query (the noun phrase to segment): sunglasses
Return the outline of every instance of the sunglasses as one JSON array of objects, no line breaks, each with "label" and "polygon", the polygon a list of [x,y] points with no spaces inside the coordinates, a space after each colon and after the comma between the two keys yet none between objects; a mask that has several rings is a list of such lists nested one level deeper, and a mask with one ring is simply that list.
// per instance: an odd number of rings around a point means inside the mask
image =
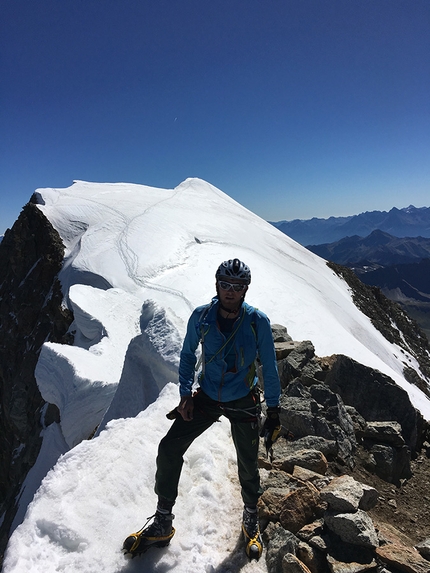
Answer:
[{"label": "sunglasses", "polygon": [[235,283],[231,283],[224,281],[219,280],[218,283],[221,289],[227,291],[232,290],[236,292],[240,292],[244,290],[247,286],[244,284]]}]

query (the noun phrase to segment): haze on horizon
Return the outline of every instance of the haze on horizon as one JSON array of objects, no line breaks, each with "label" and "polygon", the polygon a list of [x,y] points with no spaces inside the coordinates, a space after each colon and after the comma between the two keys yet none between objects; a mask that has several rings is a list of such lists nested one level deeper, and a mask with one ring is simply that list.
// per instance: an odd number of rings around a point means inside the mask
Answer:
[{"label": "haze on horizon", "polygon": [[0,234],[15,221],[21,209],[38,187],[69,187],[73,180],[135,183],[173,189],[188,177],[198,177],[210,182],[262,218],[273,221],[353,215],[366,211],[429,206],[430,176],[430,3],[426,0],[350,0],[294,0],[265,3],[253,0],[241,5],[223,0],[209,2],[156,0],[117,2],[113,0],[39,0],[5,0],[0,6],[0,71],[3,82],[0,98],[0,123],[3,136],[0,151]]}]

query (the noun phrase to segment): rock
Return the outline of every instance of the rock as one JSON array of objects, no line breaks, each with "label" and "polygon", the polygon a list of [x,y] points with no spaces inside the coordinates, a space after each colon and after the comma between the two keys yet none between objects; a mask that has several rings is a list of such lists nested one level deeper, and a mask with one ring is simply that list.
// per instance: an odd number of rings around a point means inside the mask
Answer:
[{"label": "rock", "polygon": [[36,205],[27,203],[12,228],[8,230],[0,244],[0,403],[1,407],[0,428],[0,556],[7,543],[9,531],[16,512],[16,502],[24,479],[37,458],[41,443],[41,421],[44,404],[36,383],[34,372],[42,344],[48,340],[54,342],[65,342],[66,334],[73,319],[73,314],[62,306],[63,296],[58,276],[63,262],[64,246],[58,233]]},{"label": "rock", "polygon": [[374,507],[375,507],[378,501],[379,497],[379,492],[374,488],[366,484],[361,483],[363,491],[363,495],[360,501],[359,505],[359,509],[361,509],[364,511],[368,511]]},{"label": "rock", "polygon": [[393,567],[397,570],[406,573],[430,573],[430,568],[429,561],[423,558],[418,551],[402,544],[397,544],[387,543],[386,545],[376,548],[376,555],[386,564]]},{"label": "rock", "polygon": [[301,438],[310,434],[316,435],[314,427],[314,418],[318,413],[319,407],[316,401],[303,397],[289,396],[282,393],[280,400],[281,409],[280,418],[281,424],[292,432],[295,438]]},{"label": "rock", "polygon": [[260,498],[258,503],[259,511],[259,516],[261,520],[279,521],[282,508],[282,503],[290,491],[280,488],[275,488],[271,487],[264,491]]},{"label": "rock", "polygon": [[308,541],[317,535],[321,535],[323,532],[324,522],[325,521],[321,518],[317,520],[302,527],[296,534],[298,538],[304,541]]},{"label": "rock", "polygon": [[281,388],[285,388],[292,380],[300,376],[305,365],[315,358],[315,350],[313,344],[309,341],[301,341],[303,342],[296,343],[292,351],[288,353],[287,357],[278,362],[278,370],[281,383]]},{"label": "rock", "polygon": [[301,341],[297,346],[294,352],[289,356],[288,361],[296,370],[300,373],[303,367],[311,361],[315,356],[315,350],[314,346],[311,341]]},{"label": "rock", "polygon": [[381,422],[367,422],[364,428],[359,433],[360,437],[366,440],[367,439],[372,440],[373,442],[392,445],[394,447],[401,447],[406,445],[401,432],[401,427],[399,423],[394,421],[383,421]]},{"label": "rock", "polygon": [[325,377],[325,374],[320,365],[316,359],[312,359],[309,363],[305,364],[301,372],[300,379],[302,383],[306,386],[311,386],[319,381],[323,381]]},{"label": "rock", "polygon": [[311,573],[308,567],[300,560],[294,555],[290,553],[284,555],[282,562],[282,573]]},{"label": "rock", "polygon": [[272,487],[275,488],[285,488],[287,492],[298,487],[297,480],[293,478],[293,476],[284,472],[284,471],[273,469],[264,476],[262,476],[262,482],[265,489]]},{"label": "rock", "polygon": [[367,420],[377,421],[394,420],[398,422],[402,429],[402,435],[406,443],[412,451],[419,451],[421,444],[421,439],[424,422],[422,415],[413,406],[406,391],[399,386],[388,376],[378,371],[363,365],[346,356],[336,355],[331,368],[327,373],[325,381],[332,391],[340,395],[344,403],[353,407]]},{"label": "rock", "polygon": [[316,535],[309,540],[309,544],[316,549],[325,553],[328,551],[329,547],[329,541],[326,535]]},{"label": "rock", "polygon": [[282,504],[286,497],[293,491],[307,487],[311,487],[316,491],[315,487],[310,484],[309,486],[304,482],[283,471],[274,469],[262,476],[262,486],[264,490],[259,500],[259,511],[261,519],[266,519],[270,521],[279,521],[279,517],[282,509]]},{"label": "rock", "polygon": [[285,358],[296,348],[297,344],[293,341],[283,341],[281,342],[275,342],[274,344],[275,348],[275,352],[277,361],[281,360]]},{"label": "rock", "polygon": [[409,479],[412,475],[410,464],[410,450],[405,445],[401,448],[395,448],[389,445],[375,444],[370,451],[366,465],[366,469],[374,473],[384,480],[399,486],[402,479]]},{"label": "rock", "polygon": [[292,340],[291,336],[289,335],[286,327],[282,325],[276,324],[271,324],[272,335],[273,337],[274,343],[287,342],[291,342]]},{"label": "rock", "polygon": [[324,385],[320,383],[314,384],[307,388],[303,385],[299,379],[295,379],[286,388],[282,394],[280,402],[281,406],[280,420],[282,425],[290,430],[296,439],[302,438],[306,436],[317,436],[337,443],[337,456],[341,462],[352,468],[354,464],[354,457],[357,445],[353,423],[341,398]]},{"label": "rock", "polygon": [[377,564],[376,560],[372,560],[368,563],[346,562],[339,561],[328,554],[327,559],[330,569],[331,573],[362,573],[366,571],[373,570],[376,568]]},{"label": "rock", "polygon": [[352,421],[354,427],[354,431],[357,438],[360,436],[360,432],[364,431],[367,423],[365,419],[361,416],[353,406],[345,404],[345,407]]},{"label": "rock", "polygon": [[317,549],[302,541],[299,544],[296,555],[299,560],[305,565],[307,566],[311,573],[319,573],[327,569],[326,558],[324,553]]},{"label": "rock", "polygon": [[328,467],[328,463],[324,455],[319,450],[299,450],[282,459],[277,459],[273,461],[273,468],[282,470],[288,473],[292,473],[296,465],[312,471],[321,475],[325,475]]},{"label": "rock", "polygon": [[354,513],[335,513],[327,512],[324,517],[326,525],[346,543],[371,548],[376,548],[379,543],[378,537],[375,528],[371,519],[363,510],[358,510]]},{"label": "rock", "polygon": [[303,383],[300,377],[298,377],[291,381],[284,392],[285,396],[303,398],[310,400],[312,397],[309,390]]},{"label": "rock", "polygon": [[328,542],[327,561],[332,572],[339,573],[353,571],[366,571],[377,566],[373,549],[344,542],[336,535],[330,532]]},{"label": "rock", "polygon": [[320,497],[322,501],[326,501],[329,507],[329,511],[339,512],[343,513],[348,512],[354,512],[359,508],[359,504],[363,496],[363,489],[362,485],[349,475],[344,475],[333,479],[325,488],[320,491]]},{"label": "rock", "polygon": [[307,481],[311,483],[319,490],[320,490],[331,482],[331,477],[321,475],[321,474],[311,470],[302,467],[297,464],[294,468],[292,475],[295,479],[302,481]]},{"label": "rock", "polygon": [[391,569],[392,568],[396,571],[407,573],[430,573],[430,563],[420,555],[418,551],[406,544],[408,542],[408,538],[388,524],[384,524],[378,523],[379,535],[383,540],[380,545],[376,550],[376,554],[379,559]]},{"label": "rock", "polygon": [[282,561],[284,556],[289,553],[294,554],[296,553],[299,543],[298,538],[292,533],[286,530],[279,524],[269,523],[269,524],[262,534],[265,546],[267,547],[266,560],[267,569],[268,573],[282,573]]},{"label": "rock", "polygon": [[[339,395],[335,394],[326,386],[322,384],[311,385],[310,392],[312,397],[323,407],[323,412],[320,411],[315,425],[316,430],[316,434],[329,439],[335,439],[338,447],[338,457],[350,467],[354,467],[354,457],[357,445],[355,435],[354,425],[345,405]],[[321,423],[323,428],[318,427]]]},{"label": "rock", "polygon": [[323,453],[327,460],[332,461],[337,457],[338,448],[335,440],[330,440],[317,436],[312,436],[308,435],[291,441],[280,439],[273,445],[273,452],[275,458],[279,457],[280,458],[288,456],[292,452],[306,449],[313,450],[317,450]]},{"label": "rock", "polygon": [[281,511],[279,517],[281,525],[286,529],[294,533],[298,532],[304,525],[313,521],[318,511],[319,493],[317,489],[310,484],[305,483],[305,486],[287,494],[281,504]]},{"label": "rock", "polygon": [[428,560],[430,560],[430,538],[429,538],[425,540],[416,545],[415,547],[421,555],[423,557]]}]

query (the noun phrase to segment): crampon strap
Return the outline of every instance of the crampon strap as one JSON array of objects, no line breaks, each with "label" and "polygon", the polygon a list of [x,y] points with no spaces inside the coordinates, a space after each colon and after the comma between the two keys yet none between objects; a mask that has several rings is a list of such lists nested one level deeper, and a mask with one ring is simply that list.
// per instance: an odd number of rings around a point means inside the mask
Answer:
[{"label": "crampon strap", "polygon": [[[134,538],[134,542],[131,547],[126,551],[132,554],[135,552],[139,545],[141,537],[150,520],[154,518],[155,514],[149,517],[143,527],[138,531],[129,535],[127,539]],[[167,542],[172,538],[175,533],[175,528],[172,527],[172,530],[170,534],[162,538],[156,537],[147,537],[147,541],[157,541],[162,543]]]},{"label": "crampon strap", "polygon": [[253,545],[254,546],[258,549],[257,550],[260,557],[263,550],[263,548],[262,544],[259,539],[260,535],[260,531],[257,531],[256,535],[254,537],[250,537],[245,528],[243,524],[242,523],[242,528],[245,538],[250,541],[248,541],[246,547],[246,553],[248,557],[251,557],[251,549]]}]

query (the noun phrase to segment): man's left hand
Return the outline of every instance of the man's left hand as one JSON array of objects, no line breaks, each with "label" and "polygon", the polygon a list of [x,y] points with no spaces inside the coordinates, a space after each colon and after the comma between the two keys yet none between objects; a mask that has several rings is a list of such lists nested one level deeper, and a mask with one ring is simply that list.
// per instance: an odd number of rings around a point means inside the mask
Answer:
[{"label": "man's left hand", "polygon": [[269,451],[276,440],[279,436],[281,431],[281,427],[279,415],[280,411],[280,407],[278,406],[276,407],[268,407],[267,412],[266,419],[260,434],[264,439],[267,451]]}]

